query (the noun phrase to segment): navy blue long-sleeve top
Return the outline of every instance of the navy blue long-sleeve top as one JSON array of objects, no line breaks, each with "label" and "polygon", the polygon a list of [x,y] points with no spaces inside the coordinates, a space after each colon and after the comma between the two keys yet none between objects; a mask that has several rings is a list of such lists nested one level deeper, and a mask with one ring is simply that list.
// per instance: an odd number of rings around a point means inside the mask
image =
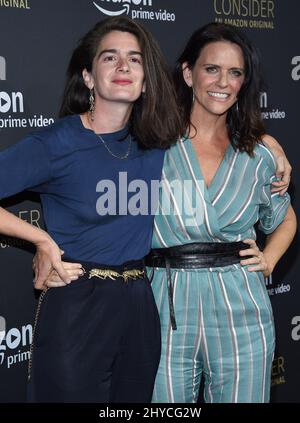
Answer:
[{"label": "navy blue long-sleeve top", "polygon": [[130,138],[127,134],[128,127],[113,133],[101,135],[111,154],[102,141],[93,131],[84,127],[78,114],[61,119],[51,126],[32,134],[0,153],[0,198],[8,197],[24,190],[30,190],[40,193],[46,227],[48,232],[68,257],[78,260],[91,261],[103,264],[121,264],[130,260],[140,259],[147,254],[151,246],[153,219],[157,201],[156,190],[150,189],[160,181],[164,155],[164,151],[159,149],[145,150],[140,149],[136,141],[132,139],[128,159],[115,158],[113,154],[123,157],[129,149]]}]

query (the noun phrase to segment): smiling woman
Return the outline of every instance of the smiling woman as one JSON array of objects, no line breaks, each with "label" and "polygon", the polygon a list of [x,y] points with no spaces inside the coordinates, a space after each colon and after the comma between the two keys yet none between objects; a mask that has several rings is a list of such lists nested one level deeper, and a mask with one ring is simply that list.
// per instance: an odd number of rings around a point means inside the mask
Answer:
[{"label": "smiling woman", "polygon": [[193,87],[193,91],[195,99],[200,107],[213,114],[221,114],[227,111],[237,100],[237,96],[244,81],[244,61],[241,48],[235,44],[221,41],[205,46],[193,69],[189,68],[187,63],[183,63],[183,72],[185,80],[188,86]]},{"label": "smiling woman", "polygon": [[[126,32],[116,31],[112,31],[102,39],[93,64],[92,72],[88,72],[85,68],[83,71],[83,78],[86,85],[91,90],[94,97],[94,107],[93,114],[91,117],[92,122],[96,118],[94,114],[96,109],[99,114],[103,114],[103,109],[105,109],[106,113],[110,113],[110,107],[112,107],[116,118],[119,109],[120,113],[126,108],[126,112],[125,119],[128,120],[133,104],[145,90],[144,74],[142,56],[138,41],[134,35]],[[114,48],[118,45],[118,49]],[[131,106],[129,109],[128,104]]]},{"label": "smiling woman", "polygon": [[[152,249],[147,261],[153,273],[152,287],[160,314],[162,337],[162,352],[154,390],[153,402],[197,402],[200,382],[204,378],[204,397],[206,402],[265,402],[269,400],[271,367],[274,349],[274,329],[272,312],[263,277],[270,273],[291,242],[295,233],[296,221],[288,195],[271,194],[271,184],[275,179],[275,160],[264,142],[265,135],[259,107],[260,75],[256,51],[244,35],[228,25],[212,23],[201,28],[192,35],[177,62],[174,74],[182,115],[185,122],[185,133],[179,142],[166,152],[163,170],[164,187],[160,191],[159,208],[155,216]],[[164,204],[175,180],[184,182],[191,181],[201,201],[197,208],[203,209],[203,219],[199,222],[193,209],[196,196],[185,190],[187,208],[179,214],[179,198],[173,194],[171,214],[164,214]],[[256,234],[254,226],[258,221],[260,230],[269,235],[265,249],[262,253],[255,244]],[[187,225],[187,216],[192,224]]]},{"label": "smiling woman", "polygon": [[[160,328],[157,310],[150,285],[145,273],[143,258],[150,250],[154,214],[126,214],[100,215],[97,211],[99,181],[108,181],[116,187],[117,192],[124,193],[130,184],[141,180],[149,195],[152,181],[160,179],[165,149],[176,142],[181,126],[172,83],[166,64],[156,43],[148,31],[128,17],[106,19],[97,24],[82,39],[71,57],[59,120],[47,128],[28,136],[14,146],[0,153],[0,180],[8,182],[0,184],[0,197],[7,197],[25,189],[41,192],[44,217],[48,233],[21,220],[0,207],[0,232],[32,242],[37,246],[36,265],[36,286],[43,289],[37,309],[29,370],[28,401],[39,402],[150,402],[160,355]],[[54,268],[65,283],[61,289],[46,289],[44,282]],[[72,284],[68,269],[77,269],[81,278]],[[62,249],[71,263],[64,269],[61,260]],[[134,194],[131,189],[126,198],[126,210],[131,204]],[[126,174],[125,187],[119,180],[119,173]]]}]

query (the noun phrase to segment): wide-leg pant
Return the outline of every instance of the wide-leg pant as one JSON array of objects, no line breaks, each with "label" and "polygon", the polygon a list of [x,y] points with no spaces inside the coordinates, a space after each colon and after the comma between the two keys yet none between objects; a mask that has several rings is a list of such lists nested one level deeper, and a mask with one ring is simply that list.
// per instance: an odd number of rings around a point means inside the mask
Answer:
[{"label": "wide-leg pant", "polygon": [[220,269],[199,269],[192,271],[171,270],[174,283],[174,304],[178,330],[173,331],[170,324],[166,275],[164,269],[156,269],[152,285],[160,315],[162,335],[162,353],[154,390],[153,402],[197,402],[199,387],[202,376],[204,380],[204,401],[211,403],[262,402],[269,401],[271,367],[274,349],[274,329],[272,309],[261,273],[249,272],[237,264]]},{"label": "wide-leg pant", "polygon": [[28,391],[28,401],[36,402],[150,402],[160,355],[160,327],[158,314],[150,284],[148,279],[130,280],[126,283],[121,279],[89,279],[85,276],[65,287],[49,289],[42,300],[33,341],[33,350]]}]

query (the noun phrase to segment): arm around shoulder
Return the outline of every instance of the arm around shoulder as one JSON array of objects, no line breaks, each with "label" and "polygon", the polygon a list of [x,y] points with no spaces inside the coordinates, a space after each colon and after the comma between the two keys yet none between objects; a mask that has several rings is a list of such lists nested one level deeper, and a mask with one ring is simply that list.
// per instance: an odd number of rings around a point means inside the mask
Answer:
[{"label": "arm around shoulder", "polygon": [[274,182],[273,192],[279,191],[282,196],[285,193],[288,187],[290,180],[292,169],[290,162],[289,162],[285,153],[282,147],[276,139],[272,136],[266,133],[262,138],[262,140],[269,148],[273,154],[276,160],[276,176],[282,179],[280,180],[282,181]]}]

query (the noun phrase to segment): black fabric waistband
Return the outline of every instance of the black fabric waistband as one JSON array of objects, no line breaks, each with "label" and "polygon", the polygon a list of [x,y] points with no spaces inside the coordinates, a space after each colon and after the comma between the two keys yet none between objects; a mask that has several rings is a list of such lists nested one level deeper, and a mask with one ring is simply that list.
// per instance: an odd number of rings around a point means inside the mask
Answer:
[{"label": "black fabric waistband", "polygon": [[[242,242],[224,242],[217,243],[209,242],[207,243],[193,243],[177,246],[167,248],[153,249],[145,259],[145,265],[152,268],[152,274],[149,279],[152,280],[155,267],[166,268],[168,288],[168,295],[170,314],[171,325],[173,330],[177,330],[173,300],[173,286],[170,268],[185,269],[192,269],[207,268],[222,267],[239,263],[241,259],[239,255],[239,251],[250,247]],[[243,259],[248,258],[245,255]]]},{"label": "black fabric waistband", "polygon": [[95,262],[81,260],[63,256],[62,260],[67,262],[78,263],[82,264],[82,266],[87,268],[91,268],[95,267],[105,269],[105,268],[109,268],[117,271],[128,270],[136,268],[144,268],[145,264],[144,259],[134,260],[128,261],[119,265],[108,264],[104,264]]}]

